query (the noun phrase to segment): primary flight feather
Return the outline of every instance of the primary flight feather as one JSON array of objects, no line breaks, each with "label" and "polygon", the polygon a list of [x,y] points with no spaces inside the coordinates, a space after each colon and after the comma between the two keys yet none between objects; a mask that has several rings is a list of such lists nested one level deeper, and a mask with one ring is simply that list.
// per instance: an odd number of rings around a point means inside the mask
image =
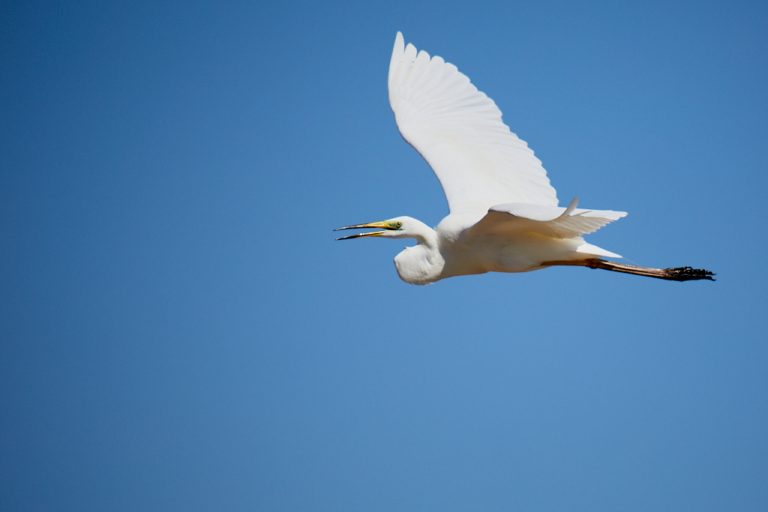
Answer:
[{"label": "primary flight feather", "polygon": [[355,234],[338,239],[369,237],[412,238],[418,243],[395,256],[398,275],[409,284],[427,284],[447,277],[488,272],[523,272],[559,265],[584,266],[678,281],[714,278],[711,271],[682,267],[661,269],[622,264],[606,260],[620,255],[585,242],[583,236],[627,215],[620,211],[579,209],[575,199],[566,207],[559,207],[557,196],[540,161],[525,143],[506,127],[497,105],[452,64],[404,42],[402,34],[398,31],[391,56],[388,79],[389,101],[401,134],[427,161],[439,179],[448,201],[450,214],[434,229],[411,217],[398,217],[384,221],[346,226],[338,229],[376,228],[380,230]]}]

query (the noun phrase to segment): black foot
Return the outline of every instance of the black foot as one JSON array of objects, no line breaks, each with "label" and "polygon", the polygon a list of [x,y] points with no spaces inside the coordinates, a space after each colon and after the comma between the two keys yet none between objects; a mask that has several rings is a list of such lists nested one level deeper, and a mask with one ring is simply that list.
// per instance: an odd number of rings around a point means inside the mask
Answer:
[{"label": "black foot", "polygon": [[708,280],[715,281],[713,272],[705,269],[697,269],[690,267],[677,267],[675,268],[670,268],[664,269],[666,279],[681,281],[694,280]]}]

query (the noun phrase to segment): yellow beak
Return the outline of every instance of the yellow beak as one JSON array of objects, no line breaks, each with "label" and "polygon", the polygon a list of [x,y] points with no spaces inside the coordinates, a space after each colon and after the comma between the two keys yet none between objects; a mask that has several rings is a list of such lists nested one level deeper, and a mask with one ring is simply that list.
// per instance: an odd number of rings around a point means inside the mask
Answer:
[{"label": "yellow beak", "polygon": [[375,236],[380,236],[388,230],[394,230],[386,221],[379,221],[370,223],[353,225],[337,228],[333,230],[336,231],[354,229],[376,228],[381,229],[383,227],[384,231],[374,231],[354,234],[337,238],[337,240],[343,240],[355,238]]}]

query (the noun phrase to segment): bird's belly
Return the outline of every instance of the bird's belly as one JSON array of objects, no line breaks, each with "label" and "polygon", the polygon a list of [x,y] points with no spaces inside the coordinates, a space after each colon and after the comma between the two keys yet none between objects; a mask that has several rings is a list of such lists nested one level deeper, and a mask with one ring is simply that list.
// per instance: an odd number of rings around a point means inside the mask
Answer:
[{"label": "bird's belly", "polygon": [[568,260],[577,257],[575,251],[576,241],[572,239],[558,239],[536,235],[525,235],[502,241],[497,239],[475,240],[462,246],[458,244],[452,250],[452,257],[446,259],[447,263],[445,273],[452,275],[476,274],[488,272],[504,272],[508,273],[523,272],[539,269],[544,262]]}]

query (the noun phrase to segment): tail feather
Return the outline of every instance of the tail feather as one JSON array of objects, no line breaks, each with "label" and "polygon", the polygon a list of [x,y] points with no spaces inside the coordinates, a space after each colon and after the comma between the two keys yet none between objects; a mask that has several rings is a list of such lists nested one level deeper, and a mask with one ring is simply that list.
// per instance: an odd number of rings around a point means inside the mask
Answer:
[{"label": "tail feather", "polygon": [[612,258],[622,258],[622,256],[602,248],[594,245],[587,242],[584,242],[576,248],[576,252],[581,253],[586,255],[607,257]]}]

